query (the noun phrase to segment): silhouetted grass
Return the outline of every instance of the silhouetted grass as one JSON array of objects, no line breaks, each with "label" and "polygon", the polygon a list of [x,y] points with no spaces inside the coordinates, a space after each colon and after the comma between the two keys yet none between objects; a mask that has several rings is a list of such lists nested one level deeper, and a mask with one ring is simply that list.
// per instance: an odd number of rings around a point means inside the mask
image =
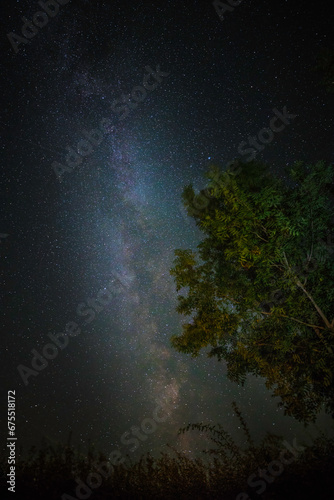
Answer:
[{"label": "silhouetted grass", "polygon": [[[124,464],[115,467],[112,473],[102,480],[102,484],[85,497],[97,500],[116,499],[218,499],[235,500],[240,492],[246,492],[251,499],[325,499],[333,497],[334,447],[334,438],[328,438],[322,433],[288,465],[284,465],[284,470],[267,485],[264,492],[258,495],[259,487],[249,486],[247,481],[251,474],[259,475],[259,469],[268,469],[269,462],[279,459],[280,452],[284,449],[283,442],[284,438],[268,433],[259,445],[255,445],[251,437],[247,426],[238,409],[234,403],[234,409],[241,424],[247,440],[247,446],[244,450],[237,446],[231,437],[220,425],[214,426],[199,424],[189,424],[185,429],[180,429],[180,433],[195,430],[206,433],[215,445],[213,449],[207,450],[204,459],[191,459],[170,447],[169,453],[161,453],[160,458],[153,458],[149,453],[141,457],[135,464],[128,458]],[[16,466],[16,491],[15,496],[7,490],[6,480],[3,475],[1,480],[7,494],[1,498],[45,500],[61,499],[65,493],[70,496],[63,499],[76,498],[75,489],[77,485],[75,478],[79,477],[84,483],[91,472],[96,472],[97,465],[108,460],[103,453],[96,452],[92,446],[86,455],[81,454],[68,441],[68,445],[51,446],[44,441],[38,451],[34,446],[30,451],[28,458],[18,458]],[[1,469],[7,473],[6,457],[1,459]],[[286,452],[288,458],[293,456],[290,452]]]}]

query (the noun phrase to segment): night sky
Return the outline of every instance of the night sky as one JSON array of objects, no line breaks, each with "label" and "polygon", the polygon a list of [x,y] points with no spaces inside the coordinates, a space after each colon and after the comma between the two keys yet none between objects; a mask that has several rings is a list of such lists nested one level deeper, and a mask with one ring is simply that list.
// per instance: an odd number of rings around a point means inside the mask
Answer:
[{"label": "night sky", "polygon": [[[192,183],[197,190],[205,186],[204,174],[212,163],[225,168],[228,162],[240,156],[239,144],[268,126],[275,110],[297,115],[255,158],[266,161],[281,178],[284,166],[297,160],[333,162],[333,95],[320,85],[321,75],[311,70],[321,49],[333,47],[332,2],[313,4],[300,1],[244,1],[220,18],[211,1],[173,2],[61,0],[63,4],[35,34],[25,43],[7,36],[10,32],[20,36],[24,18],[30,20],[41,8],[36,1],[10,1],[1,8],[1,204],[0,247],[1,269],[1,405],[5,405],[8,390],[16,390],[18,444],[25,446],[38,445],[43,436],[51,442],[65,442],[73,430],[73,443],[86,450],[90,442],[106,453],[119,449],[125,456],[134,447],[121,442],[121,436],[151,417],[160,402],[168,402],[169,416],[141,441],[132,454],[134,460],[149,449],[155,454],[166,450],[166,442],[193,456],[204,447],[195,433],[177,437],[177,430],[190,422],[220,423],[242,444],[244,439],[230,403],[236,401],[257,442],[268,431],[280,434],[289,442],[315,432],[314,424],[306,429],[293,418],[285,417],[261,379],[250,376],[243,388],[226,379],[226,365],[202,354],[195,360],[172,350],[169,337],[180,332],[183,319],[176,313],[177,293],[170,273],[176,248],[195,248],[203,236],[182,207],[181,195],[184,185]],[[64,332],[67,324],[73,334],[46,367],[29,375],[26,386],[17,366],[32,368],[33,348],[40,354],[52,335]],[[320,414],[317,427],[328,430],[331,418]],[[98,295],[105,305],[95,302]]]}]

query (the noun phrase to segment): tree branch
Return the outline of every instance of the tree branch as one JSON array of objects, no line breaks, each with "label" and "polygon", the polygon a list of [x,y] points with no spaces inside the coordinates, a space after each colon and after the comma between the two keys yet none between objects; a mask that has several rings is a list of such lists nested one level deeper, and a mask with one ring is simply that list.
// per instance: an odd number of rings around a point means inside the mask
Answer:
[{"label": "tree branch", "polygon": [[[327,328],[318,326],[319,325],[314,325],[303,322],[295,318],[290,317],[286,315],[278,315],[278,317],[283,317],[299,323],[309,327],[314,328],[313,329],[318,337],[325,345],[328,352],[333,355],[333,351],[332,348],[327,346],[319,330],[327,330]],[[261,314],[267,315],[271,315],[274,313],[261,312]]]},{"label": "tree branch", "polygon": [[332,325],[330,323],[320,308],[316,303],[313,298],[304,287],[302,283],[298,280],[300,279],[296,279],[296,284],[302,289],[306,296],[307,296],[314,306],[318,313],[321,317],[325,324],[328,329],[333,329]]},{"label": "tree branch", "polygon": [[[283,317],[294,321],[309,327],[316,328],[323,330],[327,330],[327,328],[316,325],[310,324],[307,323],[292,317],[290,317],[286,315],[281,315],[281,314],[277,316],[279,317]],[[262,310],[260,314],[268,315],[272,315],[274,313],[268,312],[262,312]]]},{"label": "tree branch", "polygon": [[[297,276],[295,276],[295,281],[297,285],[301,288],[304,293],[312,303],[315,308],[325,324],[327,328],[328,329],[333,330],[333,326],[326,317],[322,310],[320,308],[316,303],[311,295],[305,288]],[[283,252],[284,260],[290,271],[291,271],[291,268],[288,262],[285,252]]]},{"label": "tree branch", "polygon": [[257,237],[263,241],[268,243],[270,241],[263,238],[255,232],[254,233]]}]

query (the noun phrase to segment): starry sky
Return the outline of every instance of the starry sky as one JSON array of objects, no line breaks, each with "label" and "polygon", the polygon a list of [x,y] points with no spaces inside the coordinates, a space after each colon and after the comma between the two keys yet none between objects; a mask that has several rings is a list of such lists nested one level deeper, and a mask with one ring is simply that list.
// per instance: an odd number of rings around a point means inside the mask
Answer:
[{"label": "starry sky", "polygon": [[[284,166],[297,160],[333,162],[333,98],[319,83],[322,77],[312,70],[320,50],[334,46],[330,1],[320,7],[297,0],[248,0],[219,16],[211,1],[173,2],[66,0],[34,34],[26,28],[29,40],[25,43],[9,34],[22,35],[22,25],[42,9],[37,2],[18,0],[2,6],[1,27],[1,212],[0,241],[1,275],[1,340],[2,402],[8,390],[16,390],[18,442],[24,446],[38,445],[43,435],[50,443],[65,442],[73,430],[73,442],[85,450],[90,441],[106,453],[119,448],[124,455],[132,448],[120,441],[123,434],[152,416],[159,402],[168,402],[168,418],[142,440],[132,454],[135,459],[148,450],[155,454],[166,450],[166,442],[194,457],[204,443],[194,434],[177,437],[177,430],[190,422],[221,423],[241,445],[244,439],[230,403],[236,401],[257,441],[268,431],[278,433],[288,440],[305,438],[316,426],[306,429],[292,418],[284,416],[261,379],[250,376],[242,388],[226,379],[226,365],[206,357],[205,351],[195,360],[171,350],[169,337],[180,332],[183,319],[175,311],[178,296],[170,273],[176,248],[196,248],[202,235],[182,207],[181,194],[184,186],[192,182],[197,191],[205,185],[204,174],[212,163],[224,168],[229,161],[240,156],[239,144],[269,125],[274,109],[298,115],[257,154],[282,178]],[[41,371],[29,376],[26,386],[17,368],[20,364],[31,368],[32,348],[40,354],[52,335],[62,332],[70,321],[79,325],[80,331]],[[331,419],[320,414],[316,427],[328,428]],[[113,285],[117,291],[106,301],[107,288]],[[98,295],[104,297],[105,305],[95,303]],[[45,17],[36,18],[41,26]]]}]

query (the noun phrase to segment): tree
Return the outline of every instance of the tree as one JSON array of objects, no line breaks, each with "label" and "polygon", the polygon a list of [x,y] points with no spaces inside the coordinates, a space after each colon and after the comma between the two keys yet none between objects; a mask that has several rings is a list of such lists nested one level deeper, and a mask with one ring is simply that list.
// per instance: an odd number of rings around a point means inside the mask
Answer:
[{"label": "tree", "polygon": [[248,373],[264,377],[268,388],[273,388],[275,396],[280,396],[285,413],[305,422],[314,421],[317,413],[325,406],[326,411],[334,413],[333,383],[334,361],[334,272],[333,251],[330,238],[333,227],[334,206],[329,194],[334,175],[333,167],[322,162],[308,166],[300,162],[285,169],[290,181],[286,184],[270,173],[267,165],[253,161],[246,164],[236,163],[223,174],[215,167],[207,173],[208,187],[196,196],[191,185],[185,187],[182,195],[185,207],[205,236],[199,245],[197,254],[190,250],[175,249],[174,267],[170,271],[179,293],[176,311],[188,318],[182,326],[182,335],[172,335],[171,343],[176,350],[196,357],[201,349],[209,347],[208,356],[226,360],[228,378],[243,385]]}]

